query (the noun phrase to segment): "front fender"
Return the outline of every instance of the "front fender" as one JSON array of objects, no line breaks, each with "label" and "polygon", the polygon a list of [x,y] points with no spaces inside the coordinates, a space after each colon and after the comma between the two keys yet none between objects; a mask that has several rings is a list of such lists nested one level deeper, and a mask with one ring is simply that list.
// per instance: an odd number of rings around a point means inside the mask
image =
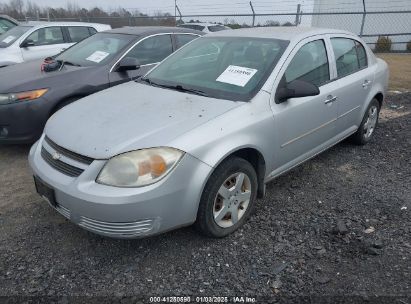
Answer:
[{"label": "front fender", "polygon": [[171,146],[187,152],[212,167],[218,166],[222,161],[235,152],[241,149],[250,148],[257,150],[263,157],[266,163],[266,170],[267,172],[274,167],[275,144],[276,134],[274,119],[269,103],[270,94],[264,92],[255,97],[253,100],[222,115],[179,137],[175,140],[171,142]]}]

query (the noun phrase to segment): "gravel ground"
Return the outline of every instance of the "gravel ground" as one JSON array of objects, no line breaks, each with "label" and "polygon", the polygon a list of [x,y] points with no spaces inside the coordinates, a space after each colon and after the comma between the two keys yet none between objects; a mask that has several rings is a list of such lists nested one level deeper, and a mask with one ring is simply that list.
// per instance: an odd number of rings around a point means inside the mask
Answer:
[{"label": "gravel ground", "polygon": [[389,97],[381,114],[380,126],[372,142],[365,147],[356,147],[345,141],[269,184],[266,198],[258,201],[255,214],[243,229],[224,239],[218,240],[201,237],[190,227],[147,239],[124,241],[100,237],[85,231],[67,221],[39,198],[35,192],[26,158],[29,146],[0,146],[0,296],[147,296],[142,302],[149,302],[148,296],[257,296],[256,303],[277,302],[329,301],[383,303],[411,303],[411,161],[410,157],[411,137],[411,93]]}]

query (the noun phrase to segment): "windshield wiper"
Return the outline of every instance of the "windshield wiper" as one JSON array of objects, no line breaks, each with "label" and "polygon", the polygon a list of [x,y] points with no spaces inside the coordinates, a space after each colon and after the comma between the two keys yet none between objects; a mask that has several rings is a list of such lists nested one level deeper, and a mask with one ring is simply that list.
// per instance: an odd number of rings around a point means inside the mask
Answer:
[{"label": "windshield wiper", "polygon": [[181,92],[189,93],[202,96],[208,97],[208,95],[204,92],[200,90],[188,88],[186,88],[180,85],[169,85],[159,84],[152,81],[148,78],[141,78],[140,81],[143,81],[149,84],[149,85],[164,88],[174,90]]},{"label": "windshield wiper", "polygon": [[61,64],[61,68],[60,66],[61,69],[64,65],[76,66],[77,67],[82,67],[80,66],[82,65],[78,64],[68,61],[60,60],[56,60]]}]

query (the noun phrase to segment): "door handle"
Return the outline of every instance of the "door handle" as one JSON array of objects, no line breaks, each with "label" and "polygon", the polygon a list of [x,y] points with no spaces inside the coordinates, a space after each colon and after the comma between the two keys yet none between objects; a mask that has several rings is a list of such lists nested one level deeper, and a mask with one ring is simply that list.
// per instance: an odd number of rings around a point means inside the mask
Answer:
[{"label": "door handle", "polygon": [[337,100],[337,96],[335,96],[330,95],[326,97],[328,98],[323,102],[326,104],[332,103],[333,102]]},{"label": "door handle", "polygon": [[365,80],[363,84],[362,83],[363,88],[366,88],[373,82],[369,80]]}]

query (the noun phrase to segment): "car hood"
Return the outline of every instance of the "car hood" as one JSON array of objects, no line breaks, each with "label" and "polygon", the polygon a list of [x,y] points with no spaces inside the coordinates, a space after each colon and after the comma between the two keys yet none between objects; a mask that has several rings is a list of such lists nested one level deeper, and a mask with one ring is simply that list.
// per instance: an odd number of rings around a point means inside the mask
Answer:
[{"label": "car hood", "polygon": [[242,105],[243,103],[204,97],[151,86],[134,82],[130,82],[89,96],[66,107],[54,114],[47,123],[45,130],[46,135],[57,144],[71,151],[96,159],[107,159],[118,154],[129,151],[152,147],[165,146],[179,136],[234,108]]},{"label": "car hood", "polygon": [[41,71],[41,65],[44,60],[37,60],[28,62],[9,66],[0,69],[0,93],[12,93],[49,87],[51,83],[50,81],[53,80],[53,84],[56,80],[56,78],[65,78],[68,74],[77,73],[88,73],[97,67],[80,67],[65,65],[61,71],[45,72]]}]

